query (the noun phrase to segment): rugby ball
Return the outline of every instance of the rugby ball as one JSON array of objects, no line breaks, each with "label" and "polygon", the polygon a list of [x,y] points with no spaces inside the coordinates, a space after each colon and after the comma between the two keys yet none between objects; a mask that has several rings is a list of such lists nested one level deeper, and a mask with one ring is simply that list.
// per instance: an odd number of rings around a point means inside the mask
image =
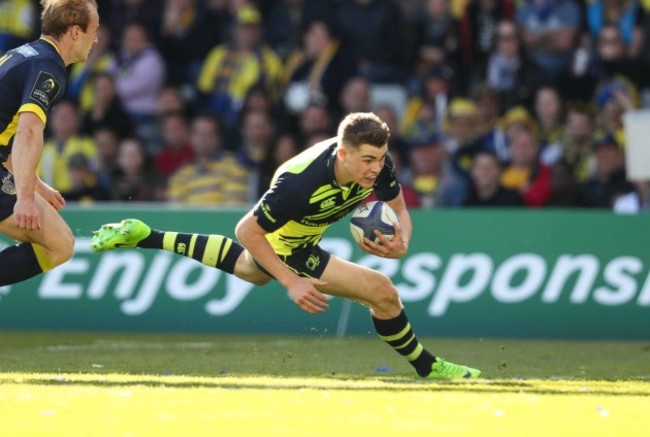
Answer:
[{"label": "rugby ball", "polygon": [[394,234],[393,223],[398,223],[398,219],[393,209],[386,203],[379,201],[373,201],[360,205],[353,211],[350,222],[350,229],[354,240],[358,243],[365,237],[376,243],[380,242],[378,238],[373,231],[377,230],[384,235],[387,239],[391,239]]}]

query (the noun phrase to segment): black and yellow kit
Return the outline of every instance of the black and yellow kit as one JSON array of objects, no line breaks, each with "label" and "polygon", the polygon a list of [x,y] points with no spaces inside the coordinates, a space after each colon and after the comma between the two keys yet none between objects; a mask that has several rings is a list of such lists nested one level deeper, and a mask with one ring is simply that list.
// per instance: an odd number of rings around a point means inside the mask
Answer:
[{"label": "black and yellow kit", "polygon": [[336,180],[334,169],[336,154],[337,138],[331,138],[313,146],[286,162],[276,171],[270,188],[259,201],[254,210],[259,225],[268,232],[267,239],[279,257],[299,275],[311,277],[320,277],[329,259],[329,254],[318,247],[324,233],[329,226],[344,217],[374,191],[379,200],[386,201],[394,199],[400,192],[393,161],[389,153],[373,188],[365,189],[355,183],[345,186],[340,185]]},{"label": "black and yellow kit", "polygon": [[24,112],[34,112],[45,124],[50,110],[60,99],[64,92],[67,76],[64,62],[54,45],[45,39],[39,39],[6,52],[0,59],[0,221],[12,214],[15,201],[15,189],[11,175],[1,164],[6,161],[11,151],[19,115]]}]

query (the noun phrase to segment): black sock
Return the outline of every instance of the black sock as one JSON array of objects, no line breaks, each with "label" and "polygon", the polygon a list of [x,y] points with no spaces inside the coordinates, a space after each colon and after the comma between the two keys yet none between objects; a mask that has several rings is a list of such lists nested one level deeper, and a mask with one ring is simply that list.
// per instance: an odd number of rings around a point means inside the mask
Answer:
[{"label": "black sock", "polygon": [[372,317],[376,331],[382,339],[401,355],[405,357],[415,369],[419,376],[427,376],[431,371],[431,367],[436,358],[428,352],[420,343],[413,332],[403,309],[398,316],[392,319],[385,320]]},{"label": "black sock", "polygon": [[16,245],[8,247],[0,252],[0,264],[2,267],[0,270],[0,286],[18,283],[42,273],[44,271],[40,264],[32,244],[26,243],[21,243]]},{"label": "black sock", "polygon": [[233,273],[237,259],[243,251],[243,247],[229,238],[219,235],[192,234],[173,232],[167,232],[152,230],[150,235],[138,243],[138,247],[147,248],[161,249],[191,258],[196,260],[207,266],[218,268],[228,273]]}]

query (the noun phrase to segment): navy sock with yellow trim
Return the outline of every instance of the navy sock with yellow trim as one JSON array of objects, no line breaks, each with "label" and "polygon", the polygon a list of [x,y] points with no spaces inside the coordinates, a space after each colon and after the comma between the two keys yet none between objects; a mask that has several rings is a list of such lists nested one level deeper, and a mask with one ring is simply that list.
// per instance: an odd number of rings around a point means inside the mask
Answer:
[{"label": "navy sock with yellow trim", "polygon": [[219,235],[192,234],[175,232],[167,232],[152,230],[151,234],[137,244],[137,247],[161,249],[191,258],[196,260],[207,266],[218,268],[228,273],[233,273],[237,259],[243,251],[243,247],[229,238]]},{"label": "navy sock with yellow trim", "polygon": [[398,316],[392,319],[383,320],[372,317],[376,331],[382,340],[383,340],[401,355],[406,358],[420,376],[426,376],[430,374],[435,357],[428,352],[420,343],[413,332],[403,309]]},{"label": "navy sock with yellow trim", "polygon": [[2,267],[0,270],[0,286],[17,283],[38,275],[49,269],[47,266],[41,267],[36,251],[37,247],[27,243],[21,243],[8,247],[0,252],[0,264]]}]

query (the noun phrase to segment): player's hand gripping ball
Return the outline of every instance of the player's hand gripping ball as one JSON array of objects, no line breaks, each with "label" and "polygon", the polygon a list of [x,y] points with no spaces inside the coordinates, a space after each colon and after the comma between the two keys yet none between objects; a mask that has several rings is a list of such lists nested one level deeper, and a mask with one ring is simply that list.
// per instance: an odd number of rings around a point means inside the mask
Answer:
[{"label": "player's hand gripping ball", "polygon": [[358,243],[365,237],[374,242],[378,243],[379,239],[373,231],[377,230],[389,240],[394,236],[394,232],[393,223],[399,223],[397,216],[392,208],[386,203],[379,201],[371,201],[357,207],[353,212],[351,217],[350,226],[351,233],[355,241]]}]

